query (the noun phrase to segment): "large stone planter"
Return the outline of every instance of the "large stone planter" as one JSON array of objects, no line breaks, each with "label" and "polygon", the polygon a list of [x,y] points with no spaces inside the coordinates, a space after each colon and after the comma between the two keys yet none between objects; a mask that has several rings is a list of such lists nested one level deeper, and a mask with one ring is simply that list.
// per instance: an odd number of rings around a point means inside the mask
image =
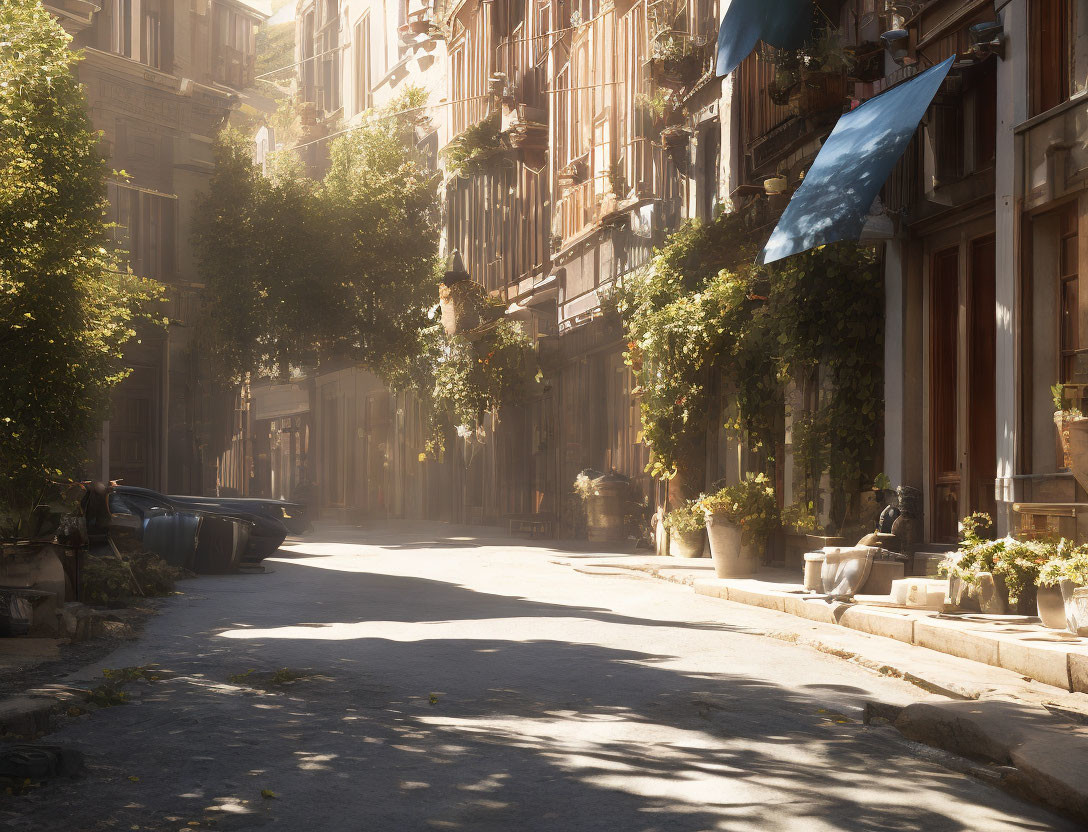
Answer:
[{"label": "large stone planter", "polygon": [[1039,586],[1036,600],[1038,614],[1044,627],[1061,630],[1067,627],[1066,611],[1061,586]]},{"label": "large stone planter", "polygon": [[759,549],[752,541],[744,541],[741,527],[724,516],[706,513],[706,528],[716,575],[718,578],[745,577],[754,573],[758,565]]},{"label": "large stone planter", "polygon": [[669,531],[669,554],[674,557],[687,558],[700,558],[704,556],[705,544],[705,532],[702,528],[692,532],[680,533],[673,531]]},{"label": "large stone planter", "polygon": [[1003,581],[996,581],[990,572],[981,572],[977,584],[967,584],[954,575],[949,577],[949,600],[952,605],[965,612],[979,612],[992,615],[1003,615],[1008,613],[1008,602]]}]

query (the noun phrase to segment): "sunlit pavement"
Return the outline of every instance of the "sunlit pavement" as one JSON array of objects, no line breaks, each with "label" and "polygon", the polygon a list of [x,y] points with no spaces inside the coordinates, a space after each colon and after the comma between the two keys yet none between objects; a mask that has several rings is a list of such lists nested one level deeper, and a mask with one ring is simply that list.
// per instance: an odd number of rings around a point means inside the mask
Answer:
[{"label": "sunlit pavement", "polygon": [[[590,577],[554,563],[556,551],[428,526],[411,531],[331,528],[287,544],[265,574],[199,578],[185,583],[139,641],[110,656],[105,667],[158,664],[176,676],[135,688],[134,702],[69,720],[50,740],[82,748],[91,768],[84,780],[53,784],[0,804],[0,827],[46,830],[150,829],[419,830],[919,830],[1030,830],[1078,828],[944,766],[887,728],[862,726],[860,709],[867,698],[900,703],[925,696],[920,690],[817,652],[748,632],[742,621],[723,620],[725,607],[688,589],[637,577]],[[300,681],[262,691],[230,678],[254,668],[250,678],[285,667],[313,674]]]}]

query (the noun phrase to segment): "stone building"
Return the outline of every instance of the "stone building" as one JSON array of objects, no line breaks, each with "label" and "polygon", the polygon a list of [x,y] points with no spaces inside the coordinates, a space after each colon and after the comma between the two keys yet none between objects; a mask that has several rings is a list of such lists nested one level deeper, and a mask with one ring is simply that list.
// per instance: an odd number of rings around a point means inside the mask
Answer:
[{"label": "stone building", "polygon": [[119,244],[127,251],[133,272],[163,282],[167,287],[169,327],[148,333],[128,350],[134,373],[115,390],[110,420],[104,424],[90,475],[177,493],[199,493],[214,483],[214,460],[205,458],[201,425],[207,420],[200,368],[192,333],[200,302],[200,285],[189,240],[189,226],[198,196],[206,187],[212,168],[212,141],[234,107],[238,91],[253,83],[256,26],[267,15],[240,0],[101,0],[60,0],[46,5],[74,37],[72,45],[86,55],[79,68],[94,126],[102,132],[102,150],[118,174],[110,181],[109,196]]}]

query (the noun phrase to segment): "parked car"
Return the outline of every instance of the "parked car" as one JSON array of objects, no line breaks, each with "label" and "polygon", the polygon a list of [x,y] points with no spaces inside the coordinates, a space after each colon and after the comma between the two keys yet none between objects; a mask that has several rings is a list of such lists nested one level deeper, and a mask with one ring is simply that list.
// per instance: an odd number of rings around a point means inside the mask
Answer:
[{"label": "parked car", "polygon": [[298,527],[294,520],[305,515],[302,505],[283,501],[236,498],[214,498],[164,495],[150,489],[121,485],[111,485],[88,489],[87,521],[89,535],[101,541],[129,534],[169,562],[199,572],[228,572],[242,564],[256,564],[277,550],[289,532],[287,521]]}]

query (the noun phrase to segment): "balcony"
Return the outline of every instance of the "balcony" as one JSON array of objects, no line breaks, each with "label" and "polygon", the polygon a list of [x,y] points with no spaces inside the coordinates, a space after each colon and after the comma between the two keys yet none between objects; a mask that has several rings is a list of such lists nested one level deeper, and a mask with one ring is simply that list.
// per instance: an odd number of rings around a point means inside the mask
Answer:
[{"label": "balcony", "polygon": [[1025,209],[1032,209],[1053,201],[1085,185],[1088,180],[1088,94],[1082,94],[1016,127],[1022,150],[1021,175]]}]

